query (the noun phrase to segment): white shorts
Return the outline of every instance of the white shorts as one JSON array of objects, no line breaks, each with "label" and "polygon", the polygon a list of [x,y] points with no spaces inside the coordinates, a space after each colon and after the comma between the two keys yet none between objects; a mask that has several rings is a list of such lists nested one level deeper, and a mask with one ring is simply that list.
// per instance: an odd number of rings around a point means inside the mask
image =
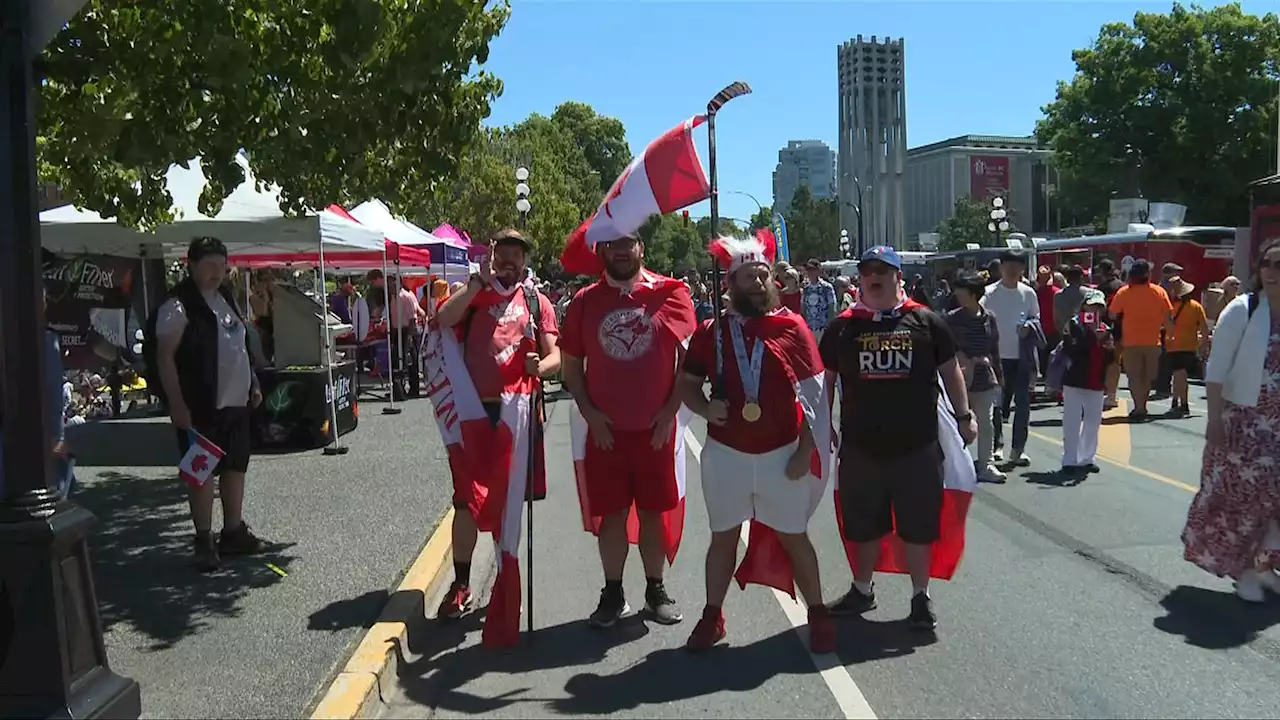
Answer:
[{"label": "white shorts", "polygon": [[716,533],[730,530],[753,518],[784,534],[800,534],[806,532],[812,512],[812,477],[793,481],[786,476],[786,465],[798,446],[798,442],[763,454],[743,453],[708,438],[702,452],[701,461],[702,486],[711,532]]}]

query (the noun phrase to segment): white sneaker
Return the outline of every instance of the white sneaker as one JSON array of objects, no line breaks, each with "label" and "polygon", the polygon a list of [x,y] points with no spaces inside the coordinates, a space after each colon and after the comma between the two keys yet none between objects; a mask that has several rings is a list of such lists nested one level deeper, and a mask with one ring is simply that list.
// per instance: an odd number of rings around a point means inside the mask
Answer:
[{"label": "white sneaker", "polygon": [[1259,573],[1253,570],[1246,570],[1236,583],[1236,593],[1242,600],[1252,603],[1261,603],[1266,601],[1265,583]]},{"label": "white sneaker", "polygon": [[1007,475],[1001,471],[993,464],[989,464],[978,471],[978,480],[991,483],[1004,483],[1007,479]]},{"label": "white sneaker", "polygon": [[1020,467],[1026,467],[1031,465],[1030,460],[1025,455],[1023,451],[1015,449],[1010,455],[1009,464]]}]

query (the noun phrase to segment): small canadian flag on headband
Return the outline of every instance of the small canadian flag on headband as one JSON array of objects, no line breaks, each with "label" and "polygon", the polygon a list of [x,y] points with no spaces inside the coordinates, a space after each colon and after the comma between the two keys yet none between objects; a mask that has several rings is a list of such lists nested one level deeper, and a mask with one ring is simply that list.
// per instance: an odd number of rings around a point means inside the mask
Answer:
[{"label": "small canadian flag on headband", "polygon": [[759,264],[772,265],[776,256],[777,244],[773,233],[767,228],[760,228],[752,238],[721,237],[714,240],[708,245],[708,251],[726,272],[731,274],[744,265],[749,264]]}]

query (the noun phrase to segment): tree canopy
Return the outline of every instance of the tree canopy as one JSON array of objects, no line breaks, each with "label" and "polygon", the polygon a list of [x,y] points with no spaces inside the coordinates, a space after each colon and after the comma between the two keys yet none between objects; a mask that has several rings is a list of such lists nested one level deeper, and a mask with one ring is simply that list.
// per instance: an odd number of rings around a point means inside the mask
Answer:
[{"label": "tree canopy", "polygon": [[811,258],[821,260],[841,258],[839,206],[836,198],[814,199],[808,186],[802,184],[796,189],[788,209],[784,214],[787,225],[788,243],[793,264],[801,264]]},{"label": "tree canopy", "polygon": [[[939,234],[938,250],[943,251],[965,250],[967,244],[974,243],[984,247],[996,246],[997,242],[995,234],[988,229],[990,218],[990,204],[963,197],[956,200],[951,217],[939,223],[935,231]],[[1010,226],[1007,232],[1002,232],[1002,237],[1007,237],[1008,232],[1016,232],[1016,228],[1010,217]]]},{"label": "tree canopy", "polygon": [[1059,203],[1080,222],[1106,215],[1111,193],[1187,204],[1189,223],[1240,225],[1248,223],[1248,183],[1275,171],[1276,87],[1280,57],[1280,23],[1275,15],[1251,16],[1234,3],[1207,9],[1175,3],[1168,14],[1137,12],[1132,22],[1104,25],[1092,47],[1073,52],[1077,72],[1071,81],[1059,83],[1056,99],[1043,108],[1045,116],[1037,125],[1037,138],[1052,147],[1061,176]]},{"label": "tree canopy", "polygon": [[165,0],[92,0],[46,48],[39,64],[38,149],[41,180],[57,184],[76,203],[129,226],[150,227],[173,219],[165,181],[169,166],[200,156],[208,184],[199,202],[202,213],[216,214],[224,198],[244,180],[235,155],[245,150],[258,181],[280,185],[283,210],[294,211],[379,197],[396,206],[453,174],[503,85],[496,77],[476,68],[487,60],[489,45],[510,16],[506,3],[437,0],[428,4],[399,0]]},{"label": "tree canopy", "polygon": [[477,241],[497,229],[519,226],[519,214],[515,207],[515,168],[523,166],[529,170],[530,204],[525,234],[535,243],[534,263],[543,269],[560,255],[565,238],[598,207],[603,194],[632,159],[622,123],[614,118],[599,115],[588,105],[569,101],[557,107],[550,117],[536,114],[513,126],[486,130],[466,153],[459,170],[450,182],[437,184],[434,192],[408,199],[399,210],[419,224],[432,227],[444,221],[467,230]]}]

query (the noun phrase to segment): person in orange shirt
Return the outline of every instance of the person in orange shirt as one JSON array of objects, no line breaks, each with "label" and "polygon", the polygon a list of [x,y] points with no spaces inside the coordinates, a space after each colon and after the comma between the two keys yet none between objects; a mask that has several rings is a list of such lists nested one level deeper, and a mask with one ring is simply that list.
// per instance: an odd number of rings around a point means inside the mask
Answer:
[{"label": "person in orange shirt", "polygon": [[1128,416],[1133,420],[1145,420],[1148,416],[1147,403],[1158,368],[1161,351],[1161,328],[1172,330],[1172,305],[1166,291],[1158,285],[1150,283],[1150,263],[1145,260],[1136,260],[1130,268],[1128,284],[1117,291],[1110,302],[1109,311],[1119,322],[1121,331],[1123,368],[1129,380],[1129,388],[1135,406]]},{"label": "person in orange shirt", "polygon": [[1173,330],[1167,337],[1166,345],[1172,377],[1172,405],[1168,415],[1176,417],[1184,417],[1189,414],[1188,395],[1188,373],[1198,367],[1199,359],[1210,335],[1205,308],[1192,297],[1195,286],[1179,278],[1170,283],[1169,291],[1174,295],[1172,319]]}]

